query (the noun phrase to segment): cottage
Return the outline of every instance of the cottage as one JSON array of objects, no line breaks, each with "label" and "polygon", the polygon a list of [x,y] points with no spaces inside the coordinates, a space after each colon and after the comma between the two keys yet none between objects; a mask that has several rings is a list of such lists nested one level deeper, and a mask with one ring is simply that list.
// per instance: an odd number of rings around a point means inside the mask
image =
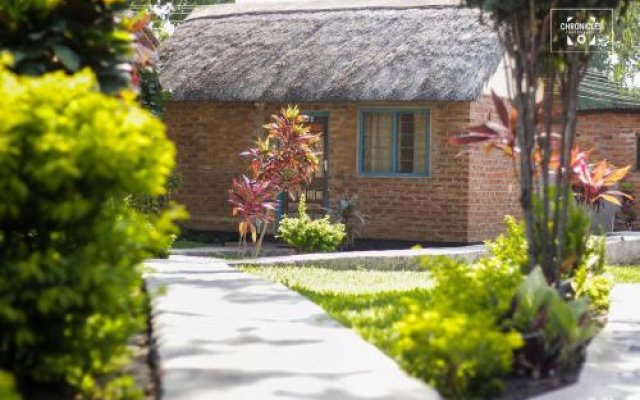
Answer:
[{"label": "cottage", "polygon": [[170,136],[178,147],[178,165],[184,181],[176,199],[186,205],[191,216],[185,227],[202,230],[235,230],[227,199],[227,190],[233,177],[244,171],[247,163],[238,156],[262,132],[261,125],[282,106],[297,103],[303,112],[313,117],[313,128],[324,133],[323,167],[308,192],[308,202],[317,209],[332,208],[341,192],[358,194],[362,211],[370,217],[363,235],[368,238],[465,243],[481,241],[499,234],[505,214],[518,213],[517,191],[510,162],[497,153],[489,154],[477,149],[459,154],[461,150],[446,143],[450,134],[469,124],[484,121],[492,107],[489,95],[491,90],[506,96],[502,49],[494,32],[479,20],[479,11],[427,0],[370,0],[364,1],[210,6],[196,9],[161,47],[161,82],[173,95],[165,116]]}]

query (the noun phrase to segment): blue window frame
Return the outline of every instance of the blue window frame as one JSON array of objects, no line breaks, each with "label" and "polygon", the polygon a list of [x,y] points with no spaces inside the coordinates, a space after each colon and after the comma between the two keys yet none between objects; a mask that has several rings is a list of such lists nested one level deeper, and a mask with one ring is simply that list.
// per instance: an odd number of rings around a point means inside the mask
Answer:
[{"label": "blue window frame", "polygon": [[358,171],[360,175],[371,176],[388,176],[425,177],[429,176],[430,165],[430,114],[428,109],[363,109],[359,110]]}]

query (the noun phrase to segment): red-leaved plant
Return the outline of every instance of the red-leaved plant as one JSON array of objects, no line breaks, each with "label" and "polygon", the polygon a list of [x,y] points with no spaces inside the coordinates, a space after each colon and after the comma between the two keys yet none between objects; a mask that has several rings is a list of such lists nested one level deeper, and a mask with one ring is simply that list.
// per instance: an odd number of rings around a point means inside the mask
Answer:
[{"label": "red-leaved plant", "polygon": [[252,172],[256,178],[265,181],[269,181],[271,186],[277,191],[292,192],[297,192],[305,185],[310,183],[318,167],[318,157],[317,144],[320,139],[320,135],[311,133],[309,127],[305,125],[306,117],[300,114],[296,106],[281,110],[281,114],[272,116],[272,122],[263,126],[268,132],[264,139],[258,139],[256,147],[240,154],[251,159]]},{"label": "red-leaved plant", "polygon": [[509,156],[513,156],[520,152],[516,144],[515,126],[517,117],[517,111],[513,107],[510,114],[507,107],[507,105],[492,91],[492,100],[498,116],[498,121],[492,120],[490,114],[485,122],[478,125],[473,125],[465,127],[462,133],[457,133],[453,136],[449,138],[449,143],[455,145],[464,145],[478,143],[485,143],[485,150],[490,150],[497,149]]},{"label": "red-leaved plant", "polygon": [[592,209],[597,210],[602,206],[604,201],[607,201],[621,207],[620,198],[632,199],[630,195],[622,191],[614,189],[628,173],[630,166],[618,169],[612,166],[605,159],[595,164],[589,164],[588,158],[592,151],[581,151],[578,147],[572,148],[571,163],[571,182],[574,195],[578,203],[587,205]]},{"label": "red-leaved plant", "polygon": [[156,37],[150,25],[151,19],[151,15],[147,12],[140,12],[130,17],[126,20],[127,30],[132,34],[133,38],[132,46],[134,55],[131,68],[131,81],[136,89],[140,84],[141,73],[146,70],[153,70],[154,68],[156,53],[159,47],[160,43]]},{"label": "red-leaved plant", "polygon": [[251,179],[244,174],[239,178],[234,178],[231,189],[229,189],[229,201],[232,205],[232,214],[241,218],[238,229],[240,236],[240,240],[239,244],[242,248],[243,254],[246,247],[246,236],[249,231],[251,233],[252,241],[255,243],[257,239],[257,233],[260,226],[265,225],[273,220],[273,213],[277,204],[273,199],[273,195],[268,182],[261,182]]},{"label": "red-leaved plant", "polygon": [[[577,146],[572,148],[569,174],[574,197],[579,204],[584,204],[596,212],[606,200],[616,205],[621,205],[620,197],[630,198],[628,194],[614,189],[617,184],[626,176],[631,166],[617,169],[605,160],[595,164],[591,164],[587,161],[592,151],[581,151]],[[487,121],[482,124],[464,127],[462,133],[457,133],[449,138],[449,143],[455,145],[462,145],[484,143],[487,150],[497,149],[510,158],[516,158],[521,154],[516,138],[516,129],[517,111],[513,106],[509,114],[507,104],[492,91],[492,100],[498,116],[498,121],[492,121],[490,115]],[[550,171],[554,171],[560,164],[560,157],[557,144],[560,136],[555,133],[536,132],[536,146],[532,152],[536,176],[540,174],[542,159],[542,152],[538,147],[539,141],[550,139],[551,151],[548,167]],[[542,114],[542,101],[536,105],[538,114]]]},{"label": "red-leaved plant", "polygon": [[229,192],[233,215],[241,218],[238,228],[240,236],[239,245],[244,253],[247,233],[251,233],[252,241],[256,243],[255,256],[259,255],[263,239],[269,223],[274,220],[273,214],[277,204],[276,197],[280,192],[293,193],[301,190],[303,186],[310,183],[318,167],[319,162],[317,145],[322,134],[311,133],[309,127],[305,125],[307,118],[299,113],[297,106],[289,107],[272,116],[272,121],[263,127],[268,131],[266,137],[256,140],[256,146],[240,154],[250,159],[250,178],[244,175],[235,179]]}]

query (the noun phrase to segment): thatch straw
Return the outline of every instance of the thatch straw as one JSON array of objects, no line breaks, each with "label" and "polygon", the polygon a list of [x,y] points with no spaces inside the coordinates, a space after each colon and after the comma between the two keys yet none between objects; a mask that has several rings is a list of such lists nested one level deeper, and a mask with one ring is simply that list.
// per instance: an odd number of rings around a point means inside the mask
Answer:
[{"label": "thatch straw", "polygon": [[433,6],[433,1],[413,0],[399,2],[387,0],[370,1],[341,4],[323,2],[314,7],[306,3],[290,6],[251,7],[236,5],[213,6],[197,9],[161,47],[161,82],[176,100],[266,101],[290,102],[347,101],[474,100],[481,94],[483,86],[495,71],[503,53],[497,37],[490,27],[479,22],[479,11],[453,6]]}]

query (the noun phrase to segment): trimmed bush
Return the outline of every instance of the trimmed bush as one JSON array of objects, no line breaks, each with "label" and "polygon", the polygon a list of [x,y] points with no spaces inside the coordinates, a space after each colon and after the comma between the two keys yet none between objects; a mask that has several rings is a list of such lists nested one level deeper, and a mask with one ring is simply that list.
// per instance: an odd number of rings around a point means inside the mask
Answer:
[{"label": "trimmed bush", "polygon": [[344,224],[331,222],[329,215],[319,219],[311,219],[306,212],[306,204],[304,195],[302,195],[299,202],[298,211],[298,217],[291,217],[285,216],[280,222],[278,230],[278,237],[288,244],[294,246],[299,252],[330,252],[338,249],[345,237],[346,233]]},{"label": "trimmed bush", "polygon": [[162,123],[137,105],[132,95],[126,93],[119,100],[97,92],[98,83],[87,69],[73,76],[60,72],[46,74],[38,78],[17,76],[0,67],[0,368],[13,374],[19,391],[28,399],[32,392],[80,394],[87,398],[137,398],[141,393],[131,386],[133,381],[119,373],[128,356],[127,341],[132,334],[145,328],[146,297],[142,290],[141,261],[164,245],[173,228],[172,221],[178,211],[164,212],[150,220],[128,206],[125,197],[131,193],[153,196],[162,195],[167,177],[174,166],[172,144],[166,139]]}]

